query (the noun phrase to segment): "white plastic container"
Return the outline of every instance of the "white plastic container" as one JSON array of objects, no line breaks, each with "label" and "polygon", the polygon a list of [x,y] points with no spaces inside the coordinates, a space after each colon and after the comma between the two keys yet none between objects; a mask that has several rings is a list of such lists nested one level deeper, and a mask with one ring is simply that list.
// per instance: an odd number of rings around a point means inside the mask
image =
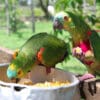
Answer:
[{"label": "white plastic container", "polygon": [[[79,99],[74,99],[75,97],[75,93],[77,92],[78,94],[77,87],[77,86],[79,82],[77,78],[71,73],[69,72],[65,72],[61,70],[57,69],[53,69],[52,67],[51,72],[51,73],[47,75],[46,72],[45,68],[41,66],[36,66],[32,71],[30,77],[30,78],[34,83],[41,82],[49,81],[53,80],[62,81],[68,80],[72,83],[70,84],[65,86],[53,87],[37,87],[22,85],[20,85],[12,83],[6,83],[1,81],[0,84],[0,98],[2,98],[2,100],[78,100]],[[16,92],[15,87],[20,88],[18,92],[17,90]]]}]

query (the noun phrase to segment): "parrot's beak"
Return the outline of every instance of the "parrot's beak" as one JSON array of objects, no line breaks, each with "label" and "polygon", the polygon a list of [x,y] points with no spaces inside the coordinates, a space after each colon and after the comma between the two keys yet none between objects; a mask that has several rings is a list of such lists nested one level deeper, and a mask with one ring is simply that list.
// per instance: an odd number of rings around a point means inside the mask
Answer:
[{"label": "parrot's beak", "polygon": [[59,20],[55,20],[53,24],[53,28],[56,29],[60,29],[58,30],[63,29],[63,25],[60,21],[59,23]]},{"label": "parrot's beak", "polygon": [[13,78],[10,80],[14,83],[17,83],[21,80],[18,78]]},{"label": "parrot's beak", "polygon": [[16,79],[15,78],[11,78],[12,83],[16,83]]}]

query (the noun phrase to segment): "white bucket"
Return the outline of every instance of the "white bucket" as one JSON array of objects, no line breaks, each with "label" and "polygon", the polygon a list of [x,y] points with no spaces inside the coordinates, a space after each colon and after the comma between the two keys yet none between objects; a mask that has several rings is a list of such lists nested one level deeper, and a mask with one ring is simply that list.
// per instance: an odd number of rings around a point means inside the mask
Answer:
[{"label": "white bucket", "polygon": [[[63,71],[58,69],[53,69],[52,67],[51,72],[51,73],[47,75],[45,69],[45,67],[40,66],[36,66],[31,72],[31,74],[30,79],[35,83],[40,82],[51,81],[53,79],[59,81],[63,81],[68,80],[72,83],[66,86],[52,87],[37,87],[22,85],[17,84],[13,83],[6,83],[2,81],[0,83],[0,98],[2,98],[2,100],[75,100],[74,98],[75,92],[79,92],[77,91],[77,87],[79,82],[78,80],[72,73]],[[16,91],[14,87],[21,88],[20,91]]]}]

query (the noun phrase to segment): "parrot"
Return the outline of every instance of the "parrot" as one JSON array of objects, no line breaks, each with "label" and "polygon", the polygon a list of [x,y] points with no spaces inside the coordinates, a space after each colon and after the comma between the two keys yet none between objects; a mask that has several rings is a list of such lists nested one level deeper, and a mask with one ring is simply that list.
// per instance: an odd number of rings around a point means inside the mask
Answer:
[{"label": "parrot", "polygon": [[[54,18],[53,25],[54,33],[57,34],[57,31],[59,33],[63,31],[63,30],[69,32],[72,38],[73,46],[72,55],[76,57],[78,59],[84,64],[85,64],[88,70],[88,73],[87,73],[80,77],[79,78],[80,81],[83,82],[88,79],[95,78],[95,77],[97,74],[100,75],[100,43],[99,45],[100,41],[100,36],[97,31],[91,29],[91,28],[83,18],[79,14],[72,12],[66,11],[64,12],[60,12],[56,14]],[[90,92],[93,96],[92,86],[88,86],[92,89],[90,89]],[[96,85],[94,85],[94,92],[96,89]]]},{"label": "parrot", "polygon": [[99,55],[100,49],[100,44],[99,46],[100,41],[100,37],[98,33],[94,30],[92,30],[88,24],[83,20],[81,16],[72,12],[71,12],[65,11],[67,12],[59,12],[55,17],[53,23],[54,32],[56,32],[60,30],[60,32],[63,30],[67,31],[71,34],[73,43],[73,55],[77,57],[85,64],[87,65],[88,71],[88,72],[92,74],[99,73],[100,75],[100,53]]},{"label": "parrot", "polygon": [[41,65],[45,66],[47,73],[47,74],[51,71],[47,69],[50,69],[51,67],[55,67],[56,64],[62,61],[68,56],[67,47],[67,43],[64,41],[58,38],[53,35],[51,35],[46,32],[42,32],[37,34],[36,34],[32,36],[21,46],[19,50],[17,50],[14,54],[14,59],[13,59],[8,67],[7,72],[7,77],[10,79],[17,79],[17,78],[19,79],[26,75],[35,65]]}]

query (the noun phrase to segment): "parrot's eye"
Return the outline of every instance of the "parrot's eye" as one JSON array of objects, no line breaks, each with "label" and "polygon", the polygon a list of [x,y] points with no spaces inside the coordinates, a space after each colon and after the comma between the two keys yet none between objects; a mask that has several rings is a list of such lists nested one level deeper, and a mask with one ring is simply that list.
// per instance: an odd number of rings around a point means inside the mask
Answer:
[{"label": "parrot's eye", "polygon": [[68,21],[66,20],[68,20],[68,17],[66,16],[64,16],[64,20]]},{"label": "parrot's eye", "polygon": [[22,69],[18,70],[17,74],[19,79],[20,78],[24,75],[24,74],[22,70],[20,70]]},{"label": "parrot's eye", "polygon": [[21,70],[19,70],[18,73],[19,76],[21,74]]},{"label": "parrot's eye", "polygon": [[21,69],[20,69],[17,74],[20,75],[24,74],[23,73]]}]

